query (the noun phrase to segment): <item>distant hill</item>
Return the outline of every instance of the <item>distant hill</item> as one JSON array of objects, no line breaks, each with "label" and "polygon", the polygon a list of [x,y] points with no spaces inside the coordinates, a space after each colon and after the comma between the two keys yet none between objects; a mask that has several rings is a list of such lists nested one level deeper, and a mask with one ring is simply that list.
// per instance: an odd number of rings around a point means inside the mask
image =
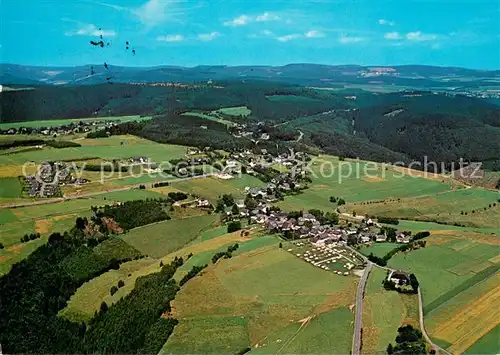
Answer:
[{"label": "distant hill", "polygon": [[[46,67],[26,66],[11,64],[0,64],[0,84],[31,84],[35,82],[56,85],[71,85],[96,84],[106,82],[106,77],[113,77],[113,82],[127,83],[140,82],[184,82],[188,83],[212,80],[245,80],[249,81],[260,80],[283,82],[302,85],[328,87],[340,83],[360,85],[387,85],[406,86],[416,88],[436,87],[451,90],[483,86],[494,87],[500,86],[500,71],[492,71],[476,70],[460,68],[411,65],[387,67],[377,66],[341,65],[337,66],[312,64],[291,64],[283,66],[210,66],[183,67],[173,66],[145,67],[122,67],[110,65],[107,71],[102,64],[71,67]],[[95,73],[91,75],[92,65]]]},{"label": "distant hill", "polygon": [[[33,86],[33,90],[7,91],[0,93],[0,116],[2,122],[17,122],[69,118],[78,118],[102,116],[145,115],[162,116],[140,128],[140,135],[158,141],[175,141],[179,143],[187,139],[197,144],[210,144],[212,135],[202,131],[192,135],[192,126],[186,132],[182,123],[194,122],[178,114],[185,111],[207,112],[228,106],[246,106],[252,111],[244,122],[262,122],[293,137],[300,131],[304,134],[302,143],[335,154],[387,162],[429,159],[447,165],[460,159],[485,162],[486,168],[500,170],[500,107],[486,100],[458,95],[440,94],[427,91],[407,91],[388,93],[355,92],[313,89],[300,86],[269,81],[218,81],[213,84],[162,86],[147,84],[56,85]],[[217,140],[228,146],[238,146],[222,126]],[[185,132],[180,136],[171,134],[177,132]],[[201,140],[192,140],[196,134]],[[176,117],[173,121],[168,121],[172,115]]]}]

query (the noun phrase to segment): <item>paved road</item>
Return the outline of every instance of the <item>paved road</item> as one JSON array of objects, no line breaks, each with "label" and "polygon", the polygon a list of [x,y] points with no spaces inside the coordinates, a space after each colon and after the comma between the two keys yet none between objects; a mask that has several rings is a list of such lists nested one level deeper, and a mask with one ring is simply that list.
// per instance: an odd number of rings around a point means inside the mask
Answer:
[{"label": "paved road", "polygon": [[369,274],[372,268],[373,263],[368,260],[367,265],[361,278],[358,287],[356,301],[355,325],[354,330],[352,349],[352,355],[358,355],[361,353],[362,329],[363,300],[364,296],[365,286],[368,279]]},{"label": "paved road", "polygon": [[[54,198],[35,201],[30,202],[9,204],[4,205],[0,205],[0,209],[24,207],[40,205],[56,203],[75,199],[86,198],[100,195],[108,193],[113,192],[125,191],[137,188],[142,185],[146,185],[144,183],[136,185],[113,189],[108,189],[108,190],[75,195],[67,196],[58,198]],[[179,178],[170,180],[162,181],[165,182],[172,183],[182,181],[190,180],[194,179],[207,177],[215,175],[216,173],[207,174],[196,176],[183,178]],[[153,183],[159,183],[158,181]]]}]

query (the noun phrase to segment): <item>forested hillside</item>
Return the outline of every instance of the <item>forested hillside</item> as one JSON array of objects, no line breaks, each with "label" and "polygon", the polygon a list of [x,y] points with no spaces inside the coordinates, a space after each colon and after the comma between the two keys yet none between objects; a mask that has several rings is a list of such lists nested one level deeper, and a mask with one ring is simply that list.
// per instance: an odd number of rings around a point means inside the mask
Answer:
[{"label": "forested hillside", "polygon": [[[241,126],[263,124],[267,127],[273,141],[291,141],[303,134],[301,143],[335,154],[387,162],[429,159],[447,165],[460,159],[484,162],[488,169],[500,170],[500,107],[485,100],[457,95],[453,96],[422,91],[406,91],[382,94],[357,90],[349,91],[322,90],[272,82],[234,82],[226,81],[209,84],[166,86],[119,84],[103,84],[91,86],[40,86],[30,90],[0,92],[2,122],[18,122],[54,119],[133,115],[154,115],[154,120],[135,126],[126,126],[123,133],[132,133],[155,141],[202,147],[209,145],[222,149],[247,148],[252,146],[251,138],[236,138],[221,121],[207,119],[202,116],[227,107],[243,106],[249,108],[249,114],[241,117],[222,114],[223,118]],[[198,117],[180,114],[193,110],[202,115]],[[270,142],[260,144],[274,146]]]}]

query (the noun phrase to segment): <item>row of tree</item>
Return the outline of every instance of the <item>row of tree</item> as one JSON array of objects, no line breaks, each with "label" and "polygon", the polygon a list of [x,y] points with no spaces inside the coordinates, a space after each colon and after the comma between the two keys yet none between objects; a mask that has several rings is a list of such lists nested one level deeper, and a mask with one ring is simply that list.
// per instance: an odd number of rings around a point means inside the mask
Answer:
[{"label": "row of tree", "polygon": [[232,257],[232,253],[237,250],[239,246],[237,242],[236,244],[229,246],[226,251],[223,251],[215,253],[212,258],[212,263],[214,264],[221,258],[223,258],[228,259]]}]

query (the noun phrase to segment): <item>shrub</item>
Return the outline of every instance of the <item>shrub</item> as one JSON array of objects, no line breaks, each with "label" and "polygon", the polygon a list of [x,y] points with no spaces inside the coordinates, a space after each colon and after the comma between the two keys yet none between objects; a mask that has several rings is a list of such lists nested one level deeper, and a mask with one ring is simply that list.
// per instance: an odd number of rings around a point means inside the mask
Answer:
[{"label": "shrub", "polygon": [[118,291],[118,289],[116,286],[112,286],[110,290],[111,297],[112,296]]},{"label": "shrub", "polygon": [[227,228],[227,232],[230,233],[237,231],[241,229],[241,222],[239,221],[233,221],[229,223]]}]

